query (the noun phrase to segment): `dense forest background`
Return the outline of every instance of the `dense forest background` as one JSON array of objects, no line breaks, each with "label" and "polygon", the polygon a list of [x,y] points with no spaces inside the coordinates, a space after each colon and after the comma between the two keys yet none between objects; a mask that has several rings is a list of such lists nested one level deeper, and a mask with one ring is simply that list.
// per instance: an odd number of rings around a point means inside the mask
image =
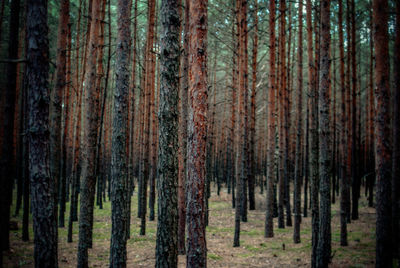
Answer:
[{"label": "dense forest background", "polygon": [[[371,0],[288,0],[183,0],[78,0],[42,1],[1,0],[0,7],[0,139],[1,165],[0,185],[2,266],[32,265],[32,257],[36,267],[76,266],[88,267],[94,257],[89,249],[101,244],[110,255],[97,262],[101,266],[120,267],[138,265],[205,267],[209,260],[216,266],[230,266],[226,253],[215,254],[218,248],[242,247],[254,252],[288,255],[266,265],[264,257],[251,255],[243,262],[232,255],[232,266],[243,266],[254,257],[256,267],[305,264],[314,267],[326,267],[331,262],[338,266],[348,266],[358,260],[365,266],[389,267],[400,259],[399,127],[400,5],[397,1]],[[149,257],[131,262],[133,254],[128,243],[149,242],[135,252]],[[364,247],[352,243],[372,233]],[[20,258],[9,249],[23,248]],[[356,257],[350,254],[364,249],[366,254]],[[35,245],[19,242],[32,240],[35,233]],[[98,240],[97,232],[104,232],[108,235]],[[224,222],[229,222],[230,230],[224,230]],[[289,245],[303,243],[304,248]],[[186,254],[186,262],[177,258]]]}]

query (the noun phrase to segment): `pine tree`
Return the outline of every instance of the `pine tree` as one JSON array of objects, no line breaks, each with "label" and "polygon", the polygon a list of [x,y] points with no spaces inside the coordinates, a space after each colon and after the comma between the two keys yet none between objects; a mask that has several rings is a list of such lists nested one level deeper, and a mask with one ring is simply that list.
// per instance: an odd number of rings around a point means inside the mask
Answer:
[{"label": "pine tree", "polygon": [[177,267],[178,246],[178,182],[177,178],[178,174],[178,107],[179,85],[180,44],[179,39],[180,31],[179,4],[177,0],[163,0],[161,3],[160,66],[160,82],[161,86],[160,91],[159,120],[159,153],[157,169],[159,175],[157,187],[158,191],[158,218],[157,231],[156,254],[156,267]]},{"label": "pine tree", "polygon": [[47,23],[47,1],[38,1],[28,0],[26,4],[27,14],[26,22],[27,26],[27,68],[28,90],[28,112],[29,118],[28,129],[30,129],[29,136],[29,172],[31,187],[31,195],[32,213],[35,242],[34,256],[35,262],[35,267],[58,267],[57,248],[57,237],[54,193],[55,181],[50,175],[49,162],[49,105],[50,97],[48,92],[49,56],[48,28]]},{"label": "pine tree", "polygon": [[205,174],[206,124],[207,120],[206,116],[207,92],[207,10],[208,0],[191,0],[189,14],[190,14],[189,23],[190,34],[189,51],[189,97],[190,101],[189,108],[188,131],[188,157],[187,164],[188,172],[186,194],[187,192],[187,206],[186,221],[188,238],[187,239],[187,267],[206,267],[207,257],[205,227]]}]

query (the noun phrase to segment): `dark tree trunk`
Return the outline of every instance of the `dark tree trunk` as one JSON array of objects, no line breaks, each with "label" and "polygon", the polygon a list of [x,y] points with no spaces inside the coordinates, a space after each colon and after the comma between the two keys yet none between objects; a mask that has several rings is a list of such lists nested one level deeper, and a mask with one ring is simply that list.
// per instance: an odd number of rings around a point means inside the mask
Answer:
[{"label": "dark tree trunk", "polygon": [[396,28],[395,51],[395,63],[394,61],[395,71],[394,75],[395,83],[394,93],[393,130],[393,154],[392,177],[392,200],[393,208],[392,206],[393,228],[393,243],[394,255],[398,260],[400,257],[400,191],[400,185],[399,181],[400,175],[400,3],[398,0],[396,3]]},{"label": "dark tree trunk", "polygon": [[[309,111],[309,107],[308,102],[309,104],[309,98],[307,97],[306,110],[306,114],[305,121],[306,119],[305,126],[305,131],[304,140],[305,144],[304,149],[303,169],[304,177],[304,202],[303,215],[304,217],[308,217],[308,191],[309,185],[308,187],[309,179],[309,173],[310,175],[309,168],[309,116],[310,118]],[[311,88],[308,88],[307,93],[308,96],[309,89]]]},{"label": "dark tree trunk", "polygon": [[318,175],[318,119],[317,115],[318,109],[317,101],[318,95],[315,84],[317,71],[313,55],[312,30],[312,23],[311,19],[312,11],[311,1],[307,0],[306,2],[307,18],[306,16],[307,26],[308,66],[309,70],[308,73],[310,106],[310,120],[309,124],[310,136],[310,155],[309,159],[310,171],[310,196],[312,215],[312,258],[311,263],[312,267],[317,267],[317,251],[319,228],[319,201],[318,194],[319,190]]},{"label": "dark tree trunk", "polygon": [[92,229],[93,217],[94,199],[96,179],[95,168],[96,155],[97,151],[98,122],[99,90],[95,87],[96,77],[96,63],[98,48],[98,38],[100,14],[101,0],[93,0],[93,8],[91,16],[91,20],[90,34],[88,48],[88,57],[86,63],[85,80],[83,93],[84,95],[84,108],[82,121],[83,131],[83,135],[81,139],[82,157],[82,178],[80,194],[81,194],[80,203],[79,235],[78,252],[78,267],[88,267],[88,249],[92,244]]},{"label": "dark tree trunk", "polygon": [[[22,241],[29,241],[29,227],[30,205],[30,200],[29,166],[29,140],[27,135],[22,135],[22,160],[21,167],[22,165],[23,191],[23,208],[22,231]],[[28,106],[27,108],[28,100],[28,79],[26,74],[27,68],[27,64],[25,64],[24,69],[25,74],[23,80],[22,97],[22,101],[21,120],[23,121],[21,130],[24,134],[28,127],[29,120],[28,113]],[[27,46],[25,46],[25,51],[27,51]]]},{"label": "dark tree trunk", "polygon": [[320,55],[319,88],[319,96],[318,100],[319,112],[318,118],[319,122],[319,172],[320,188],[319,186],[320,200],[319,229],[317,255],[317,267],[327,267],[331,257],[331,206],[330,189],[331,185],[330,181],[331,175],[331,156],[329,148],[330,144],[329,104],[330,100],[329,92],[330,84],[330,42],[331,38],[330,33],[330,0],[323,0],[321,3],[321,23],[320,38],[321,40]]},{"label": "dark tree trunk", "polygon": [[126,144],[128,132],[128,127],[129,81],[129,69],[130,31],[131,0],[118,0],[118,25],[115,79],[116,83],[114,91],[114,99],[112,125],[112,147],[111,170],[111,201],[112,223],[110,253],[110,267],[126,267],[127,252],[126,249],[128,222],[127,218],[130,214],[127,210],[126,194],[128,182],[127,171],[127,148]]},{"label": "dark tree trunk", "polygon": [[182,83],[180,88],[181,94],[180,127],[179,128],[180,136],[179,153],[181,154],[180,159],[180,164],[178,178],[178,212],[179,216],[178,231],[178,250],[179,254],[185,254],[185,240],[186,204],[185,185],[187,178],[187,133],[188,111],[188,77],[189,59],[188,55],[189,45],[189,7],[190,1],[186,0],[184,2],[185,11],[184,24],[183,58],[182,56]]},{"label": "dark tree trunk", "polygon": [[158,219],[156,249],[156,267],[177,267],[178,257],[178,198],[177,194],[178,186],[178,123],[179,73],[180,47],[180,26],[179,5],[178,0],[163,0],[161,3],[161,15],[160,20],[161,24],[160,43],[160,81],[161,85],[160,89],[159,122],[159,150],[157,171],[159,175],[157,187],[158,191]]},{"label": "dark tree trunk", "polygon": [[356,36],[355,13],[355,7],[354,0],[351,0],[350,8],[351,22],[351,65],[352,71],[351,75],[352,85],[352,102],[351,106],[352,110],[351,114],[352,116],[351,122],[352,120],[352,137],[351,158],[352,166],[351,164],[352,187],[352,216],[351,214],[352,220],[358,220],[358,201],[360,193],[360,189],[359,166],[360,161],[358,155],[359,146],[357,146],[358,141],[359,137],[356,130],[357,122],[357,78],[356,55]]},{"label": "dark tree trunk", "polygon": [[[235,157],[235,141],[236,113],[237,91],[237,51],[236,53],[237,43],[236,36],[235,25],[237,25],[235,13],[235,8],[232,7],[231,21],[232,25],[232,34],[231,32],[232,40],[232,45],[234,48],[232,55],[232,91],[231,114],[231,121],[229,139],[230,141],[227,146],[228,157],[227,162],[227,166],[229,174],[228,175],[228,180],[230,181],[231,191],[232,208],[235,208],[235,199],[236,201],[235,192],[235,188],[236,184],[235,179],[236,169],[234,161]],[[232,0],[232,5],[235,6],[236,0]]]},{"label": "dark tree trunk", "polygon": [[303,45],[303,1],[300,1],[299,8],[299,21],[298,56],[298,88],[297,105],[296,109],[297,113],[297,127],[296,146],[296,150],[294,188],[294,215],[295,213],[294,221],[295,219],[294,228],[294,234],[293,238],[295,243],[301,243],[300,236],[301,210],[301,150],[302,128],[302,112],[303,90]]},{"label": "dark tree trunk", "polygon": [[392,246],[392,213],[391,209],[392,205],[391,194],[392,160],[392,141],[391,137],[392,133],[390,124],[388,124],[391,116],[390,109],[390,98],[389,73],[390,67],[389,63],[388,30],[388,0],[373,0],[373,32],[376,61],[375,68],[375,80],[376,82],[375,93],[375,164],[377,185],[376,196],[376,211],[377,215],[376,228],[376,267],[392,267],[392,255],[393,251]]},{"label": "dark tree trunk", "polygon": [[59,216],[59,226],[64,227],[65,196],[66,178],[61,176],[62,146],[62,101],[67,82],[66,79],[66,63],[69,14],[69,0],[64,0],[60,2],[57,42],[56,77],[56,83],[51,93],[50,110],[50,161],[51,175],[54,179],[55,183],[55,200],[59,202],[60,207]]},{"label": "dark tree trunk", "polygon": [[[15,103],[17,83],[17,63],[13,62],[9,62],[7,65],[7,80],[5,88],[2,89],[4,98],[4,109],[1,111],[3,120],[2,125],[3,129],[3,133],[0,133],[2,137],[2,144],[0,160],[1,161],[0,174],[0,213],[1,217],[0,224],[0,251],[7,250],[9,249],[9,230],[10,208],[12,197],[12,188],[15,177],[15,163],[13,142],[14,126]],[[13,0],[10,4],[10,13],[8,49],[8,57],[10,60],[18,58],[19,34],[20,0]],[[2,252],[0,252],[0,264],[2,261]]]},{"label": "dark tree trunk", "polygon": [[287,98],[286,75],[286,26],[286,0],[279,0],[279,16],[280,20],[279,29],[278,75],[278,110],[279,126],[278,124],[279,146],[279,173],[278,196],[278,228],[285,228],[284,214],[285,194],[285,181],[288,174],[287,159],[287,146],[288,146],[286,137],[287,131],[287,120],[286,116],[288,100]]},{"label": "dark tree trunk", "polygon": [[255,176],[256,170],[255,147],[256,121],[256,94],[257,72],[257,64],[258,42],[258,0],[255,0],[254,5],[254,35],[253,44],[252,67],[252,86],[251,90],[250,125],[250,133],[249,142],[250,146],[249,151],[250,154],[249,159],[249,166],[250,164],[248,179],[249,201],[249,210],[255,210]]},{"label": "dark tree trunk", "polygon": [[155,20],[155,8],[156,4],[155,0],[151,0],[148,4],[148,28],[146,46],[144,88],[144,108],[142,146],[141,160],[139,173],[141,184],[141,190],[139,193],[139,201],[141,210],[140,213],[141,222],[140,235],[145,235],[146,229],[146,218],[147,208],[146,204],[147,200],[147,189],[149,172],[150,126],[150,102],[151,92],[154,91],[154,72],[152,68],[154,68],[154,58],[152,54],[154,40]]},{"label": "dark tree trunk", "polygon": [[273,216],[274,194],[274,185],[276,176],[275,167],[275,134],[276,130],[275,117],[275,94],[276,90],[275,63],[275,51],[276,47],[275,42],[275,13],[276,9],[275,5],[275,1],[270,1],[269,11],[270,11],[269,23],[270,48],[270,71],[269,80],[270,82],[268,92],[268,126],[267,137],[268,141],[267,164],[268,162],[267,171],[267,199],[266,201],[267,205],[266,212],[265,231],[264,236],[268,238],[274,236],[273,227]]},{"label": "dark tree trunk", "polygon": [[187,164],[188,172],[186,192],[187,192],[187,212],[186,216],[187,232],[188,236],[187,241],[187,267],[206,267],[207,256],[205,226],[205,174],[206,126],[207,118],[205,118],[207,102],[207,10],[208,0],[190,0],[190,16],[189,27],[190,31],[189,54],[189,97],[190,103],[189,108],[188,131],[188,159]]},{"label": "dark tree trunk", "polygon": [[341,246],[347,246],[348,243],[347,238],[347,217],[346,208],[348,205],[348,187],[347,180],[348,180],[346,164],[345,160],[346,158],[346,137],[347,139],[346,130],[346,107],[345,95],[346,93],[345,81],[344,64],[344,51],[343,28],[343,9],[342,0],[338,0],[339,2],[338,24],[339,28],[339,53],[340,65],[339,69],[341,98],[341,128],[345,130],[343,134],[340,139],[340,199],[340,231],[340,242]]},{"label": "dark tree trunk", "polygon": [[35,261],[35,267],[57,267],[57,237],[54,192],[54,179],[50,177],[49,160],[49,105],[50,97],[48,91],[49,55],[47,16],[47,1],[38,1],[28,0],[26,4],[27,12],[27,67],[28,87],[29,141],[29,173],[31,185],[31,194],[33,225],[35,241],[34,257]]}]

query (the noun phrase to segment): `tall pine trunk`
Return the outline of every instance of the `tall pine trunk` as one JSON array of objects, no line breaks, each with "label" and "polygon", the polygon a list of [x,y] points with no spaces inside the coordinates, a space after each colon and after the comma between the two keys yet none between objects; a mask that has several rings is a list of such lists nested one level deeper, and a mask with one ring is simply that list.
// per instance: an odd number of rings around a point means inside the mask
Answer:
[{"label": "tall pine trunk", "polygon": [[79,231],[78,256],[78,267],[88,267],[88,249],[92,244],[92,230],[94,199],[96,179],[95,169],[98,128],[99,89],[95,87],[96,83],[96,63],[98,48],[98,38],[100,14],[101,0],[93,0],[93,5],[91,17],[90,33],[88,45],[88,55],[85,68],[85,73],[83,95],[83,116],[82,120],[83,132],[81,139],[82,171],[82,176],[80,195],[81,193],[80,204]]},{"label": "tall pine trunk", "polygon": [[276,13],[275,1],[270,1],[269,11],[270,11],[269,23],[270,33],[269,31],[270,41],[270,68],[268,96],[268,109],[267,120],[268,124],[267,137],[268,141],[267,160],[267,198],[266,202],[267,206],[266,210],[265,231],[264,236],[268,238],[274,236],[273,227],[273,216],[274,194],[274,185],[276,176],[275,167],[275,134],[276,130],[275,107],[276,78],[275,75],[275,55],[276,51],[275,36],[275,11]]},{"label": "tall pine trunk", "polygon": [[178,182],[178,115],[179,111],[178,107],[179,89],[180,31],[179,5],[178,0],[163,0],[161,3],[161,15],[160,20],[161,24],[160,43],[160,102],[158,114],[159,114],[159,151],[157,168],[159,176],[157,185],[158,193],[158,219],[156,249],[156,267],[177,267],[178,257]]},{"label": "tall pine trunk", "polygon": [[[17,84],[17,63],[10,61],[7,65],[7,78],[6,87],[1,90],[5,92],[1,95],[5,98],[1,100],[4,104],[4,109],[1,110],[3,121],[2,123],[3,131],[0,135],[2,136],[2,144],[0,160],[1,161],[0,174],[0,212],[2,216],[0,220],[0,251],[7,250],[9,249],[9,232],[10,208],[12,197],[12,188],[15,177],[15,159],[13,142],[14,138],[14,124],[15,104]],[[18,57],[19,35],[20,0],[13,0],[10,4],[9,38],[8,43],[8,58],[15,61]],[[0,261],[2,261],[2,252],[0,252]]]},{"label": "tall pine trunk", "polygon": [[388,267],[392,266],[392,213],[391,209],[392,205],[391,194],[392,151],[391,126],[389,123],[391,117],[390,108],[390,98],[389,73],[390,67],[389,63],[388,10],[388,0],[373,0],[373,32],[375,55],[376,60],[375,69],[375,79],[376,83],[375,92],[375,165],[377,186],[376,197],[376,211],[377,215],[376,228],[376,267]]},{"label": "tall pine trunk", "polygon": [[190,103],[189,108],[188,131],[188,154],[187,167],[188,169],[186,189],[187,195],[187,211],[186,216],[187,232],[188,236],[187,241],[187,267],[206,267],[207,257],[205,226],[205,171],[206,129],[207,81],[207,10],[208,0],[191,0],[189,12],[190,16],[189,23],[190,34],[189,51],[189,97]]},{"label": "tall pine trunk", "polygon": [[321,20],[320,40],[321,44],[320,49],[320,61],[319,84],[318,112],[319,128],[319,172],[320,188],[319,186],[320,200],[319,227],[317,255],[317,267],[327,267],[331,257],[331,206],[330,189],[331,185],[330,181],[331,175],[331,156],[329,148],[330,146],[330,131],[329,108],[330,97],[329,93],[330,83],[330,42],[331,38],[330,33],[330,0],[323,0],[321,3]]},{"label": "tall pine trunk", "polygon": [[127,141],[128,129],[129,79],[129,66],[130,34],[130,23],[131,5],[130,0],[118,0],[118,24],[115,79],[116,83],[114,91],[114,101],[112,119],[112,146],[111,169],[111,200],[112,222],[110,254],[110,267],[126,267],[127,252],[126,249],[128,222],[127,217],[131,215],[127,211],[128,205],[125,198],[127,198],[126,191],[128,190],[127,161],[127,148],[126,143]]},{"label": "tall pine trunk", "polygon": [[29,172],[31,187],[31,198],[33,225],[35,240],[34,257],[35,263],[35,267],[58,267],[57,248],[57,237],[54,193],[55,181],[50,175],[49,162],[49,105],[50,97],[48,92],[49,56],[48,28],[47,23],[47,1],[40,1],[28,0],[26,4],[27,12],[27,67],[28,89],[28,110],[29,118],[28,129],[30,129],[29,136]]},{"label": "tall pine trunk", "polygon": [[298,55],[298,86],[297,105],[296,109],[297,113],[297,127],[296,144],[296,148],[294,182],[294,214],[295,212],[294,221],[295,219],[294,228],[294,234],[293,238],[295,243],[300,243],[300,234],[301,212],[301,156],[302,122],[302,113],[303,91],[303,29],[303,1],[301,0],[299,4],[299,20]]}]

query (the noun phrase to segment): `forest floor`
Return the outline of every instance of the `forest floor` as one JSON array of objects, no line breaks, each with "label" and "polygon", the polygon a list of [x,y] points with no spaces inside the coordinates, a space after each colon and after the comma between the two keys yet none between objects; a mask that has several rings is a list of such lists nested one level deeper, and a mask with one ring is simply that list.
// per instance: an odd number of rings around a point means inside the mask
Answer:
[{"label": "forest floor", "polygon": [[[206,230],[208,254],[208,267],[309,267],[311,252],[311,217],[303,218],[301,226],[301,244],[293,244],[293,226],[282,229],[277,229],[277,219],[274,219],[274,238],[264,238],[265,205],[265,196],[257,192],[256,201],[257,210],[248,212],[248,222],[241,224],[240,247],[232,248],[234,231],[234,211],[231,207],[231,196],[224,190],[218,195],[213,190],[210,202],[210,212],[209,225]],[[362,195],[360,200],[359,219],[348,225],[348,236],[349,246],[340,248],[340,226],[339,199],[332,207],[332,249],[333,259],[330,267],[374,267],[375,253],[375,209],[368,207],[366,198]],[[131,239],[127,242],[128,258],[127,267],[155,267],[156,221],[147,222],[146,236],[139,236],[140,222],[136,217],[137,211],[137,197],[135,192],[132,202]],[[108,267],[111,224],[111,202],[105,202],[102,210],[96,208],[94,214],[93,248],[89,250],[89,267]],[[5,253],[5,267],[33,267],[33,241],[32,227],[30,227],[30,242],[21,241],[21,217],[13,217],[13,221],[18,221],[19,231],[11,231],[11,250]],[[74,222],[73,231],[73,243],[67,243],[67,227],[59,229],[59,267],[76,267],[78,232],[78,224]],[[179,267],[185,267],[186,256],[179,256]],[[68,213],[66,213],[66,226],[68,222]],[[69,208],[67,203],[67,212]]]}]

